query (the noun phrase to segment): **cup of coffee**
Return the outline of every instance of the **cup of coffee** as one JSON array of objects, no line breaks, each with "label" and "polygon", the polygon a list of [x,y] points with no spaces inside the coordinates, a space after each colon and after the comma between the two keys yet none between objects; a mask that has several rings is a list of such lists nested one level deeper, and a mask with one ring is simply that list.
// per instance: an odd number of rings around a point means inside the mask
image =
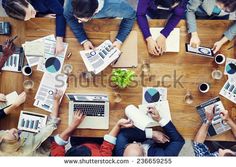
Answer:
[{"label": "cup of coffee", "polygon": [[23,75],[28,76],[30,76],[32,73],[32,68],[29,66],[24,66],[22,69],[22,71]]},{"label": "cup of coffee", "polygon": [[224,63],[225,61],[225,56],[222,54],[218,54],[215,56],[215,60],[216,64],[220,64],[219,65]]},{"label": "cup of coffee", "polygon": [[201,83],[199,86],[199,91],[202,93],[207,93],[209,91],[210,87],[211,86],[207,83]]}]

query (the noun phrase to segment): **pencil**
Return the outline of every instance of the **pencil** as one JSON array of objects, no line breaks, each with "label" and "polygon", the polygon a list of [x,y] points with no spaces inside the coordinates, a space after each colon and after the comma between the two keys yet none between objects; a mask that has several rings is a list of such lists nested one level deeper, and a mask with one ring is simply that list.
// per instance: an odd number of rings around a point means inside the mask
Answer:
[{"label": "pencil", "polygon": [[67,55],[67,59],[69,59],[71,57],[72,53],[71,52]]}]

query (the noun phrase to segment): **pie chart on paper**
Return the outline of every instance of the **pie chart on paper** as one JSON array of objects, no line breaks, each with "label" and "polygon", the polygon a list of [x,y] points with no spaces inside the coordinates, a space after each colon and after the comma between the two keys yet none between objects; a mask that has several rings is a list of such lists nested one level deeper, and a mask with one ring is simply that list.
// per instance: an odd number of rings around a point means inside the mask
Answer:
[{"label": "pie chart on paper", "polygon": [[236,73],[236,64],[230,63],[226,66],[226,71],[228,74],[232,74],[231,75]]},{"label": "pie chart on paper", "polygon": [[144,94],[144,97],[147,103],[151,103],[158,102],[160,99],[160,93],[158,92],[159,91],[153,88],[150,88],[149,90],[148,88]]},{"label": "pie chart on paper", "polygon": [[48,59],[47,60],[45,64],[45,67],[48,72],[52,73],[56,73],[60,70],[61,66],[61,64],[59,60],[57,59],[59,58],[54,57],[52,57]]}]

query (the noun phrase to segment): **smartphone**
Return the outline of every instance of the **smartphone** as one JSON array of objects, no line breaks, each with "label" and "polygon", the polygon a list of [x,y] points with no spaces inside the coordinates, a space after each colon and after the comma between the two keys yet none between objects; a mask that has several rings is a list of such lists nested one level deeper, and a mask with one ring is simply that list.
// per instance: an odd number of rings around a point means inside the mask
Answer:
[{"label": "smartphone", "polygon": [[186,52],[199,55],[200,56],[211,58],[214,58],[214,54],[212,49],[207,47],[202,47],[194,48],[189,45],[191,44],[187,44],[185,45],[186,47]]}]

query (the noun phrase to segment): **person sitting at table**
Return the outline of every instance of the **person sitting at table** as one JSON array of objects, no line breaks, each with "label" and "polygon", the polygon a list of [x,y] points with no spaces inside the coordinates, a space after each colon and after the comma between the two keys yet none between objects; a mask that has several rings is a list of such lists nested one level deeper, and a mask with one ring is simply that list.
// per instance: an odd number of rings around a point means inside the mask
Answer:
[{"label": "person sitting at table", "polygon": [[14,128],[10,129],[11,130],[0,131],[0,156],[31,156],[36,155],[37,151],[37,150],[41,145],[53,132],[57,127],[57,125],[59,122],[58,114],[60,102],[60,99],[62,95],[61,91],[57,91],[54,95],[54,108],[52,113],[51,113],[49,119],[48,117],[47,125],[41,129],[39,133],[22,132]]},{"label": "person sitting at table", "polygon": [[51,146],[51,156],[112,156],[112,152],[114,147],[116,144],[116,137],[119,132],[121,128],[128,128],[134,125],[128,120],[124,119],[120,119],[113,128],[110,132],[110,133],[104,136],[104,140],[102,144],[100,145],[96,143],[88,142],[84,143],[80,145],[74,145],[71,142],[72,146],[66,153],[65,149],[65,145],[69,143],[68,139],[76,128],[78,127],[85,117],[82,112],[78,111],[74,113],[74,118],[71,124],[62,133],[55,136]]},{"label": "person sitting at table", "polygon": [[[205,113],[206,115],[206,119],[201,126],[196,135],[193,142],[193,147],[195,155],[195,156],[199,157],[208,156],[236,156],[236,145],[229,149],[220,149],[216,152],[210,152],[210,151],[206,145],[204,143],[206,139],[208,131],[208,129],[214,117],[214,106],[210,106],[206,109]],[[221,112],[221,116],[224,121],[226,121],[231,128],[234,135],[236,138],[236,125],[229,116],[228,111],[226,110],[222,111]]]},{"label": "person sitting at table", "polygon": [[2,5],[5,10],[6,14],[11,17],[16,19],[21,20],[27,21],[33,18],[40,16],[51,18],[56,18],[56,43],[55,54],[57,55],[63,52],[64,50],[63,38],[65,37],[66,26],[66,22],[63,13],[64,9],[63,8],[64,0],[2,0]]},{"label": "person sitting at table", "polygon": [[[83,46],[85,50],[94,49],[94,46],[90,40],[89,40],[83,27],[83,23],[92,20],[90,19],[112,18],[116,17],[123,18],[120,25],[119,31],[114,42],[113,41],[113,46],[120,49],[122,44],[125,40],[129,34],[132,29],[134,22],[135,22],[136,14],[134,10],[126,0],[67,0],[64,11],[64,15],[68,23],[79,43]],[[105,27],[110,25],[108,21],[104,26]]]},{"label": "person sitting at table", "polygon": [[115,155],[118,156],[178,156],[179,153],[183,146],[185,142],[183,138],[176,129],[172,122],[171,121],[167,121],[164,119],[160,117],[156,108],[154,107],[150,107],[148,112],[151,114],[152,118],[158,122],[162,127],[166,134],[163,133],[159,131],[154,131],[151,129],[146,129],[145,132],[136,128],[122,129],[117,138],[117,144],[115,148]]},{"label": "person sitting at table", "polygon": [[[15,109],[25,102],[26,98],[26,93],[24,92],[22,92],[14,102],[13,104],[5,108],[1,109],[0,110],[0,119],[3,119],[4,118],[9,114],[13,112],[14,112]],[[6,101],[6,96],[4,94],[0,94],[0,103],[5,103]]]},{"label": "person sitting at table", "polygon": [[[159,55],[166,51],[166,39],[167,39],[169,35],[179,22],[184,16],[185,14],[187,2],[189,0],[139,0],[138,4],[137,13],[137,18],[138,24],[147,43],[148,51],[150,54],[155,55]],[[153,39],[151,35],[146,15],[147,15],[153,19],[159,18],[158,17],[158,12],[168,12],[168,15],[171,15],[166,24],[160,35],[157,39]]]},{"label": "person sitting at table", "polygon": [[[232,12],[236,11],[236,1],[234,0],[189,0],[187,7],[187,11],[186,15],[188,28],[188,33],[191,33],[190,45],[195,48],[200,46],[201,41],[198,35],[197,28],[196,20],[196,16],[201,18],[202,17],[206,18],[207,16],[209,19],[213,18],[220,18],[229,15],[230,12]],[[225,32],[224,33],[222,38],[218,41],[214,43],[213,48],[212,48],[214,53],[218,52],[223,45],[228,41],[233,39],[236,35],[236,22],[234,22],[234,24]]]}]

